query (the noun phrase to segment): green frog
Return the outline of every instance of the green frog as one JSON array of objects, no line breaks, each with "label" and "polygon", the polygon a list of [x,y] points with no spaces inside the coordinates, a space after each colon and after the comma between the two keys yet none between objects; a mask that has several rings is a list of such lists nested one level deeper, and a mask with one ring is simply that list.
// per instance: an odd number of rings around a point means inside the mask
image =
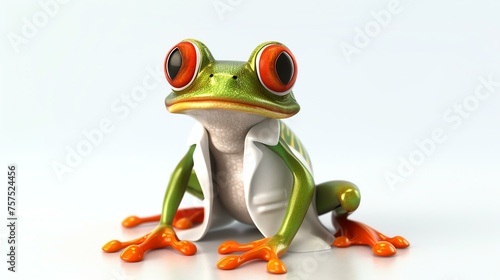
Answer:
[{"label": "green frog", "polygon": [[[319,184],[314,182],[310,158],[302,142],[281,119],[295,115],[300,109],[292,91],[297,75],[297,62],[291,51],[284,45],[278,42],[265,42],[256,47],[246,62],[215,60],[206,46],[197,40],[187,39],[174,46],[168,53],[165,60],[165,76],[173,91],[167,97],[165,101],[168,112],[186,114],[198,121],[191,134],[187,151],[174,170],[166,191],[161,214],[149,217],[130,216],[123,221],[124,227],[133,227],[146,222],[158,222],[157,226],[149,233],[139,238],[124,242],[113,240],[102,247],[105,252],[115,252],[125,249],[121,254],[121,259],[128,262],[142,261],[147,251],[168,246],[185,255],[194,255],[197,249],[192,241],[200,240],[209,230],[227,225],[235,221],[256,226],[264,238],[245,244],[230,240],[222,243],[218,251],[222,254],[244,252],[240,255],[229,255],[219,260],[217,267],[221,269],[234,269],[249,261],[257,259],[267,261],[267,271],[276,274],[286,273],[287,269],[280,257],[287,251],[303,252],[325,250],[334,246],[369,245],[376,256],[393,256],[398,248],[409,247],[408,241],[400,236],[388,237],[362,223],[348,219],[349,215],[358,208],[360,201],[360,191],[356,185],[347,181],[331,181]],[[186,192],[200,199],[202,206],[185,209],[178,209]],[[322,225],[318,216],[332,211],[333,233]]]}]

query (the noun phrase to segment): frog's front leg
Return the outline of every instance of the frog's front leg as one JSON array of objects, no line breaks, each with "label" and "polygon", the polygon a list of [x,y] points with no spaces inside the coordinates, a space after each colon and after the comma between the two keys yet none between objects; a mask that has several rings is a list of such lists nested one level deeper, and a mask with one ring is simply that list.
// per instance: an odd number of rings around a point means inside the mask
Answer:
[{"label": "frog's front leg", "polygon": [[[196,145],[193,145],[177,166],[172,175],[166,192],[161,216],[159,225],[148,234],[136,239],[124,242],[113,240],[104,245],[102,249],[106,252],[116,252],[125,249],[120,256],[122,260],[130,262],[141,261],[148,250],[170,246],[185,255],[191,255],[195,254],[197,250],[195,245],[188,241],[183,241],[179,240],[172,227],[173,221],[179,205],[190,181],[191,174],[193,167],[193,161],[192,156]],[[152,221],[157,217],[153,217],[146,220]]]},{"label": "frog's front leg", "polygon": [[367,245],[371,247],[375,255],[382,256],[391,256],[396,254],[396,248],[405,248],[409,246],[409,242],[401,236],[397,236],[391,238],[384,235],[370,227],[362,223],[348,219],[347,216],[355,210],[356,210],[360,202],[360,192],[356,185],[346,181],[330,181],[317,186],[316,193],[316,207],[319,215],[332,211],[332,220],[335,226],[338,230],[335,235],[336,238],[332,244],[337,247],[348,247],[352,245]]},{"label": "frog's front leg", "polygon": [[238,256],[228,256],[221,259],[217,265],[220,269],[233,269],[238,267],[242,264],[252,260],[263,260],[268,261],[267,268],[267,272],[278,274],[287,273],[286,265],[278,258],[286,252],[302,223],[314,196],[314,182],[311,175],[304,165],[295,157],[282,139],[277,145],[269,148],[277,154],[285,163],[292,172],[293,178],[293,184],[286,211],[284,218],[278,231],[274,236],[254,241],[247,244],[240,244],[233,241],[226,241],[219,246],[219,253],[224,254],[243,251],[244,253]]}]

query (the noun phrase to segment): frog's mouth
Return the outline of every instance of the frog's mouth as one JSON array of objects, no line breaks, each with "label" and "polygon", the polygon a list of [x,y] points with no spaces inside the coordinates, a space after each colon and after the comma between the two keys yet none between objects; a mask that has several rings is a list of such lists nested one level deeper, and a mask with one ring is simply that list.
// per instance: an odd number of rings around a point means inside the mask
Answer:
[{"label": "frog's mouth", "polygon": [[249,113],[271,118],[287,118],[297,114],[294,111],[280,110],[281,108],[262,106],[258,106],[240,101],[236,101],[224,99],[206,99],[198,97],[199,98],[190,98],[174,100],[167,102],[166,103],[167,110],[172,113],[183,113],[188,110],[205,109],[221,109]]}]

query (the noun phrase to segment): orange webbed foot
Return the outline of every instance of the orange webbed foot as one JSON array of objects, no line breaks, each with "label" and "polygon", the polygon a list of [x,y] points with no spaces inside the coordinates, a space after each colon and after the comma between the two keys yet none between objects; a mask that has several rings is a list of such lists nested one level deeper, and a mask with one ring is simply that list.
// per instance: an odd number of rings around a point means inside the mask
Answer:
[{"label": "orange webbed foot", "polygon": [[278,250],[280,243],[278,238],[266,238],[258,240],[245,244],[240,244],[234,241],[227,241],[222,243],[219,247],[218,251],[222,254],[226,254],[236,252],[246,252],[239,256],[235,255],[228,256],[221,258],[217,264],[218,269],[229,270],[234,269],[247,262],[253,260],[263,260],[268,261],[267,266],[267,271],[274,274],[282,274],[287,272],[287,269],[285,265],[279,258],[287,249]]},{"label": "orange webbed foot", "polygon": [[136,239],[124,242],[121,242],[117,240],[113,240],[109,242],[102,247],[103,251],[110,253],[119,251],[125,248],[125,250],[121,253],[120,258],[125,261],[130,262],[135,262],[142,261],[146,252],[152,249],[156,249],[170,246],[179,252],[185,255],[191,255],[195,254],[197,250],[195,245],[188,241],[183,241],[179,240],[173,229],[167,226],[158,226],[150,233]]},{"label": "orange webbed foot", "polygon": [[[177,211],[172,224],[175,228],[180,229],[188,229],[192,227],[196,224],[199,224],[203,222],[204,214],[204,209],[201,207],[192,207],[194,208],[181,209]],[[134,216],[130,216],[126,218],[122,221],[122,226],[127,228],[131,228],[139,225],[144,223],[153,222],[157,222],[161,220],[161,215],[153,215],[155,216],[142,217]]]},{"label": "orange webbed foot", "polygon": [[384,235],[372,228],[362,223],[356,221],[348,220],[347,217],[334,217],[334,223],[340,228],[335,235],[336,238],[333,243],[333,246],[340,247],[348,247],[354,245],[367,245],[371,247],[374,254],[378,256],[388,257],[396,254],[396,248],[407,248],[410,244],[406,239],[400,236],[393,237],[391,238]]}]

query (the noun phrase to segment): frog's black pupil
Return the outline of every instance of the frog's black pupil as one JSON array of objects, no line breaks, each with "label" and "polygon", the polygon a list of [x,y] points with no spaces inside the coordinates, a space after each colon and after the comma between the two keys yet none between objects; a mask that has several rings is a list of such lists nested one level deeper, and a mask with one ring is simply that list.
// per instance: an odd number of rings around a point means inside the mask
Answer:
[{"label": "frog's black pupil", "polygon": [[178,48],[174,49],[176,50],[173,50],[167,62],[167,71],[169,76],[171,80],[174,80],[178,73],[181,67],[182,63],[182,57],[180,52]]},{"label": "frog's black pupil", "polygon": [[290,56],[285,52],[281,52],[276,61],[276,66],[275,64],[276,71],[278,75],[279,80],[285,85],[289,83],[291,80],[293,76],[294,69],[293,68],[293,63]]}]

